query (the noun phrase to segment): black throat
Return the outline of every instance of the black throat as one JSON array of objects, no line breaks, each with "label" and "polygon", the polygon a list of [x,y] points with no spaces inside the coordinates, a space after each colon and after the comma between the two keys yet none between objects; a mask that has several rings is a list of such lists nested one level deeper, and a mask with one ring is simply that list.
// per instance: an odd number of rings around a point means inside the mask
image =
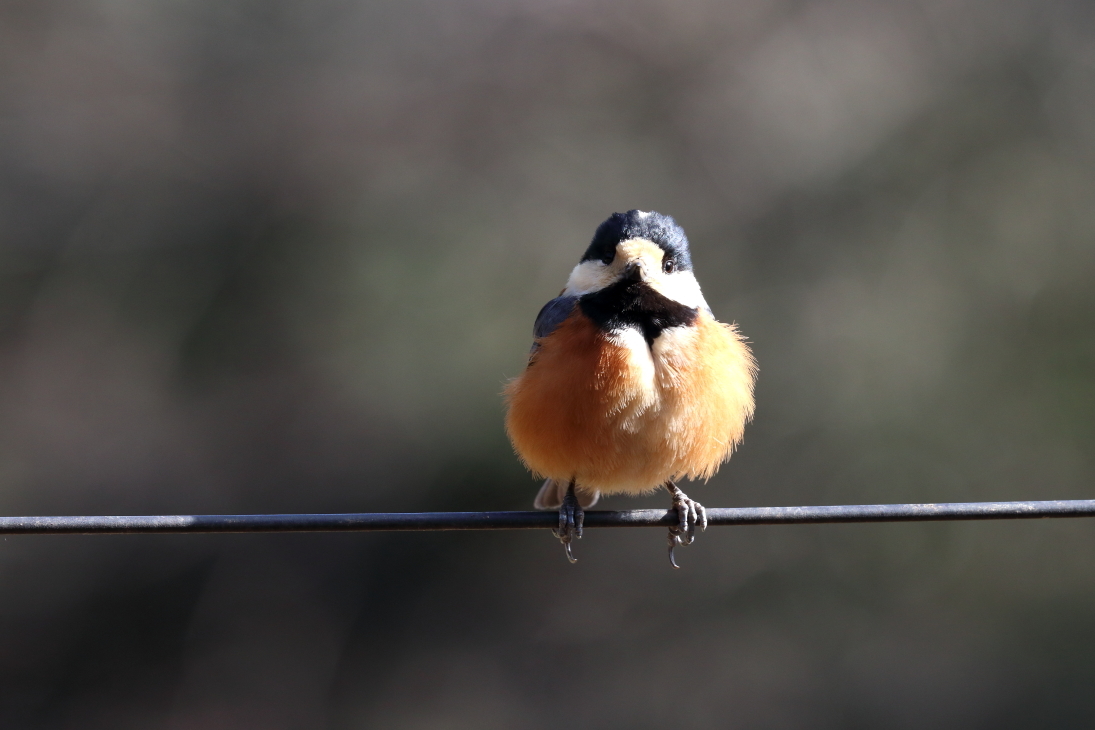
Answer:
[{"label": "black throat", "polygon": [[580,310],[604,331],[612,331],[632,327],[639,327],[649,347],[666,328],[693,325],[699,311],[663,296],[644,283],[625,279],[601,290],[579,297]]}]

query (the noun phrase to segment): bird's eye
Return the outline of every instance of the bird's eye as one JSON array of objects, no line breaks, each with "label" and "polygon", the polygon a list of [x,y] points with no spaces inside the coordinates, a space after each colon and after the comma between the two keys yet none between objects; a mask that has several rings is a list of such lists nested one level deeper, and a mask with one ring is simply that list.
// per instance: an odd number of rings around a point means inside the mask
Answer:
[{"label": "bird's eye", "polygon": [[610,249],[603,257],[602,255],[601,261],[606,265],[611,264],[615,257],[615,249]]},{"label": "bird's eye", "polygon": [[667,273],[671,273],[676,270],[676,265],[674,260],[670,257],[666,257],[663,262],[663,272]]}]

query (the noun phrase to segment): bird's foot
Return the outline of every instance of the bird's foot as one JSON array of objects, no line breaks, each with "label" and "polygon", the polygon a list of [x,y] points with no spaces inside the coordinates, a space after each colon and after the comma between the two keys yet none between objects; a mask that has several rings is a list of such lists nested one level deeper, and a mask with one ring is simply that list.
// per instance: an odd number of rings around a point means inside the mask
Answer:
[{"label": "bird's foot", "polygon": [[695,539],[695,528],[698,524],[701,530],[705,530],[707,525],[706,510],[701,504],[690,498],[672,482],[668,482],[666,486],[672,495],[673,507],[678,513],[679,523],[669,528],[668,541],[668,552],[670,562],[673,568],[679,568],[675,560],[674,550],[677,545],[690,545]]},{"label": "bird's foot", "polygon": [[553,535],[559,539],[564,547],[567,559],[572,564],[578,561],[572,554],[571,544],[573,539],[581,539],[582,535],[584,519],[584,513],[575,494],[574,484],[572,481],[559,509],[559,527],[553,530]]}]

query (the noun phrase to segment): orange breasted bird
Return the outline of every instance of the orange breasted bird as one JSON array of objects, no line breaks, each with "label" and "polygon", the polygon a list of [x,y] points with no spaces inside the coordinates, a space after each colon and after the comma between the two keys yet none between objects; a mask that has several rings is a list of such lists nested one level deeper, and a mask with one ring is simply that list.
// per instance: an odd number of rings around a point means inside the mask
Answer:
[{"label": "orange breasted bird", "polygon": [[518,455],[533,473],[546,479],[533,504],[540,509],[560,509],[559,528],[555,531],[572,563],[571,541],[582,535],[583,509],[594,505],[601,494],[643,494],[664,486],[669,491],[680,522],[669,530],[669,559],[675,568],[674,546],[693,542],[696,526],[707,527],[704,507],[686,496],[674,482],[682,478],[707,479],[731,456],[754,412],[755,359],[735,326],[716,321],[695,278],[686,233],[669,215],[633,210],[607,218],[599,227],[562,293],[543,307],[534,323],[534,344],[525,371],[507,385],[507,432]]}]

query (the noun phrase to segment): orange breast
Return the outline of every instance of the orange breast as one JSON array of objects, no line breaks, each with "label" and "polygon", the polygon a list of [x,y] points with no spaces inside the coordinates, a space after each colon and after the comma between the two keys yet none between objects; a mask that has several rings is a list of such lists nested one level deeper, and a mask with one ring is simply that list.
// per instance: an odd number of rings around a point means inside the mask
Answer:
[{"label": "orange breast", "polygon": [[535,474],[560,480],[576,479],[580,486],[608,493],[648,491],[679,477],[708,478],[732,454],[753,411],[752,390],[755,368],[751,354],[735,329],[701,313],[694,326],[665,330],[649,348],[636,330],[622,336],[608,336],[578,310],[543,340],[525,372],[506,387],[509,409],[505,425],[518,455]]}]

